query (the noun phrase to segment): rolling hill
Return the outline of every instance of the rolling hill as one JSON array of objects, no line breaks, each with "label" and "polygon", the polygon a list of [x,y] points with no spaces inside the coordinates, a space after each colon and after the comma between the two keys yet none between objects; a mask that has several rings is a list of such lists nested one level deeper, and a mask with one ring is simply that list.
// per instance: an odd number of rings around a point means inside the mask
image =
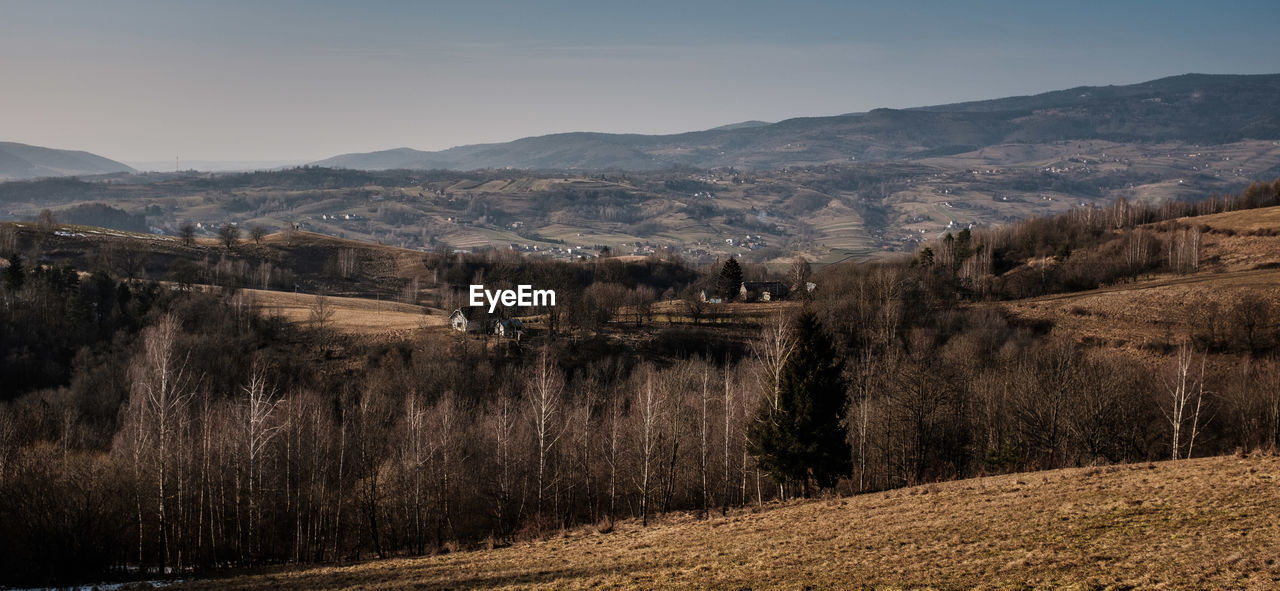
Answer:
[{"label": "rolling hill", "polygon": [[927,157],[967,152],[987,146],[1014,143],[1032,144],[1073,140],[1098,140],[1139,143],[1177,141],[1218,145],[1248,139],[1280,139],[1280,75],[1208,75],[1190,74],[1125,86],[1081,87],[1035,95],[910,109],[881,109],[837,116],[796,118],[770,124],[754,121],[695,132],[667,135],[616,134],[577,132],[525,138],[506,143],[461,146],[433,153],[407,148],[337,156],[314,163],[319,166],[365,169],[458,169],[511,168],[548,170],[585,169],[657,170],[679,165],[703,168],[730,167],[764,170],[790,166]]},{"label": "rolling hill", "polygon": [[10,142],[0,142],[0,180],[16,180],[52,177],[107,174],[121,172],[133,172],[134,169],[124,164],[84,151],[61,150]]},{"label": "rolling hill", "polygon": [[786,504],[698,520],[691,516],[673,516],[648,529],[628,520],[604,534],[598,526],[505,548],[186,582],[181,589],[260,589],[683,588],[865,588],[869,589],[936,588],[1030,589],[1037,588],[1273,588],[1280,583],[1280,566],[1273,558],[1280,549],[1279,459],[1255,455],[1072,469],[965,480],[851,497]]}]

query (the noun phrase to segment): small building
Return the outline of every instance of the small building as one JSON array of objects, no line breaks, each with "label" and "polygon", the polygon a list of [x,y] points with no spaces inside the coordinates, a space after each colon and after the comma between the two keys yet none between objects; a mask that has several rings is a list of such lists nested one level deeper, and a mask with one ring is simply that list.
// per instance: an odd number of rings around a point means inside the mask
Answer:
[{"label": "small building", "polygon": [[470,333],[478,333],[483,331],[483,322],[469,320],[467,313],[461,309],[457,309],[449,316],[449,324],[452,329],[459,332]]},{"label": "small building", "polygon": [[785,298],[789,290],[784,283],[776,281],[761,281],[759,282],[742,282],[740,289],[740,299],[745,302],[752,301],[773,301]]},{"label": "small building", "polygon": [[712,293],[710,293],[704,289],[700,291],[699,297],[701,301],[705,303],[719,304],[724,302],[721,297]]},{"label": "small building", "polygon": [[494,334],[500,337],[509,338],[514,338],[518,341],[522,334],[522,322],[517,318],[510,318],[508,319],[501,319],[494,323]]}]

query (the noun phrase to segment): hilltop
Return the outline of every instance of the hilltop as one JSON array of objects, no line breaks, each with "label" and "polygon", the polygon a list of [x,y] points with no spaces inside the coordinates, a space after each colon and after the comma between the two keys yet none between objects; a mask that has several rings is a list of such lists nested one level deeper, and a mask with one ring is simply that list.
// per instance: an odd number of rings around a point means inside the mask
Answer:
[{"label": "hilltop", "polygon": [[89,152],[55,149],[10,142],[0,142],[0,181],[52,177],[106,174],[124,172],[134,172],[134,169],[126,165]]},{"label": "hilltop", "polygon": [[367,169],[457,169],[509,168],[543,170],[659,170],[677,165],[703,168],[734,167],[749,170],[769,170],[783,167],[927,157],[962,153],[1002,143],[1034,144],[1078,140],[1101,140],[1126,143],[1181,141],[1196,144],[1219,144],[1251,139],[1279,139],[1280,127],[1280,75],[1213,75],[1189,74],[1124,86],[1082,87],[1027,96],[908,109],[882,109],[836,116],[796,118],[770,124],[754,121],[701,131],[667,135],[616,134],[577,132],[524,138],[505,143],[468,145],[435,152],[401,149],[336,156],[313,163],[320,166]]},{"label": "hilltop", "polygon": [[1280,583],[1280,565],[1272,558],[1280,552],[1280,459],[1258,455],[1070,469],[964,480],[842,498],[769,505],[703,521],[687,515],[674,515],[647,529],[630,520],[608,527],[585,528],[505,548],[252,575],[188,582],[179,589],[474,588],[531,588],[564,589],[632,587],[655,588],[1122,588],[1171,586],[1179,588],[1272,588]]}]

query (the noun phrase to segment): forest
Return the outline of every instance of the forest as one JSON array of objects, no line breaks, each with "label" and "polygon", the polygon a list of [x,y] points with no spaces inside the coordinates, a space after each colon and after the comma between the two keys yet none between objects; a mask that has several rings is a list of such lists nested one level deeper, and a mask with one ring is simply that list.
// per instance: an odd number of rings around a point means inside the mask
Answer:
[{"label": "forest", "polygon": [[[1196,215],[1280,205],[1280,182],[1255,184],[1237,196],[1151,206],[1124,202],[947,236],[900,260],[832,265],[812,275],[819,288],[787,313],[725,336],[715,327],[681,325],[639,313],[622,320],[622,307],[694,297],[695,288],[715,285],[714,273],[652,258],[642,266],[524,262],[520,259],[427,255],[423,262],[451,286],[479,276],[495,287],[552,275],[570,288],[563,321],[511,347],[442,332],[396,342],[345,340],[318,323],[289,323],[259,312],[232,287],[200,291],[149,280],[38,263],[7,239],[0,302],[0,584],[59,584],[147,574],[206,573],[246,566],[335,562],[494,547],[587,524],[607,533],[615,521],[681,511],[703,516],[791,497],[858,493],[985,474],[1220,454],[1280,446],[1277,303],[1264,296],[1234,302],[1213,326],[1183,318],[1153,365],[1051,334],[1049,327],[1012,318],[983,303],[1088,289],[1159,273],[1193,273],[1201,261]],[[607,339],[630,328],[655,340],[679,340],[680,348]]]}]

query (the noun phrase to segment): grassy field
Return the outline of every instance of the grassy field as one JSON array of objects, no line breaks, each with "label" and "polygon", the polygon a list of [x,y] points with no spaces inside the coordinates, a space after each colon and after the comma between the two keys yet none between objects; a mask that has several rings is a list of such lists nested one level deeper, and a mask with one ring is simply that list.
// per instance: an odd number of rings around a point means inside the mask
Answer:
[{"label": "grassy field", "polygon": [[1123,283],[1087,291],[1060,294],[992,304],[1021,319],[1051,322],[1054,332],[1082,341],[1139,351],[1152,344],[1173,342],[1185,335],[1188,326],[1203,326],[1247,295],[1260,295],[1274,299],[1280,298],[1280,236],[1246,235],[1242,233],[1260,230],[1280,230],[1280,207],[1275,207],[1180,219],[1184,225],[1207,226],[1215,230],[1235,230],[1237,235],[1213,232],[1202,235],[1201,269],[1186,275],[1163,274],[1132,283]]},{"label": "grassy field", "polygon": [[1164,276],[1145,281],[1074,293],[1061,294],[994,304],[1017,318],[1052,322],[1054,332],[1082,341],[1122,348],[1141,349],[1150,344],[1174,342],[1184,336],[1188,327],[1207,321],[1206,314],[1221,314],[1246,294],[1261,294],[1274,298],[1280,297],[1280,268],[1215,273],[1207,272],[1184,276]]},{"label": "grassy field", "polygon": [[1120,589],[1143,588],[1265,589],[1280,588],[1280,458],[1256,455],[1062,470],[965,480],[853,497],[790,503],[700,520],[688,515],[668,516],[649,528],[625,521],[606,534],[593,527],[505,548],[290,571],[280,571],[185,583],[182,589],[215,589],[648,588],[795,589],[820,588],[921,589]]},{"label": "grassy field", "polygon": [[1191,218],[1183,218],[1178,221],[1188,224],[1197,225],[1205,225],[1215,229],[1243,232],[1262,230],[1280,229],[1280,207],[1265,208],[1235,211]]},{"label": "grassy field", "polygon": [[[333,312],[327,323],[327,327],[342,333],[357,335],[386,336],[401,335],[421,328],[446,326],[448,318],[444,313],[409,304],[361,298],[343,297],[327,297],[323,300]],[[274,291],[252,290],[241,290],[249,294],[263,315],[277,315],[291,322],[304,323],[309,322],[321,296]]]}]

